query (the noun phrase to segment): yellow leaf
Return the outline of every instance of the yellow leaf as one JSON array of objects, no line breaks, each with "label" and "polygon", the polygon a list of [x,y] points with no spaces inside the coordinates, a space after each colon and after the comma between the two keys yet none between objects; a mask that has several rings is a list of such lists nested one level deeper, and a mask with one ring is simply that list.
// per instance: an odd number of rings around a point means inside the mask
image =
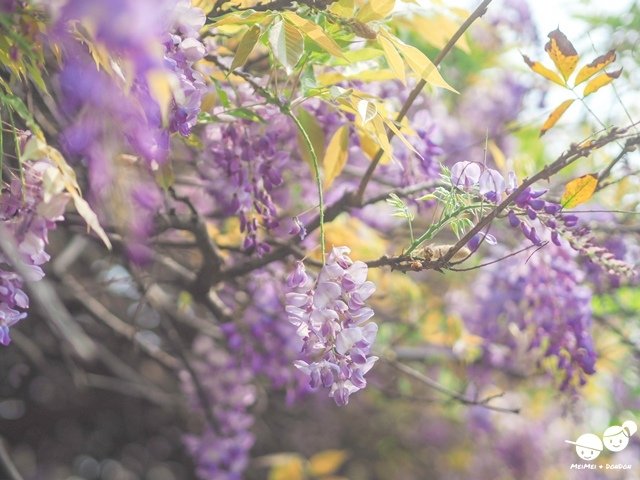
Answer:
[{"label": "yellow leaf", "polygon": [[588,82],[584,89],[583,96],[585,97],[593,93],[612,82],[615,79],[619,77],[622,71],[622,68],[613,72],[606,72],[596,77]]},{"label": "yellow leaf", "polygon": [[391,13],[395,6],[395,0],[371,0],[364,5],[356,15],[356,19],[361,22],[366,23],[371,21],[380,20],[386,17]]},{"label": "yellow leaf", "polygon": [[417,75],[428,83],[436,87],[444,88],[458,94],[458,92],[444,80],[436,66],[432,63],[430,59],[418,49],[410,45],[406,44],[399,39],[383,31],[385,36],[395,45],[403,56],[408,65]]},{"label": "yellow leaf", "polygon": [[304,480],[305,478],[303,461],[298,455],[292,455],[285,461],[281,461],[272,468],[269,473],[268,480]]},{"label": "yellow leaf", "polygon": [[383,50],[385,58],[389,66],[396,76],[404,83],[406,82],[405,67],[402,58],[393,44],[393,43],[383,36],[379,36],[377,40]]},{"label": "yellow leaf", "polygon": [[[364,130],[358,131],[360,142],[360,147],[367,157],[372,160],[375,156],[380,148],[378,144],[368,132]],[[390,159],[389,155],[385,153],[380,161],[381,164],[385,164],[389,163]]]},{"label": "yellow leaf", "polygon": [[335,56],[345,58],[339,45],[331,38],[316,24],[306,19],[299,16],[293,12],[289,11],[284,11],[283,15],[286,19],[301,30],[303,34],[307,36],[329,53]]},{"label": "yellow leaf", "polygon": [[389,159],[393,159],[393,150],[388,138],[387,132],[384,126],[384,123],[380,116],[378,116],[373,119],[371,123],[373,124],[375,137],[374,140],[376,140],[379,146],[383,151],[384,153],[388,155]]},{"label": "yellow leaf", "polygon": [[598,178],[596,174],[586,174],[567,183],[566,187],[561,199],[562,206],[566,208],[573,208],[588,201],[594,195],[598,182]]},{"label": "yellow leaf", "polygon": [[507,172],[506,158],[504,154],[498,146],[494,140],[489,140],[487,144],[489,152],[490,152],[497,167],[503,172]]},{"label": "yellow leaf", "polygon": [[415,154],[422,159],[422,156],[415,148],[406,138],[404,134],[400,131],[392,120],[385,119],[383,118],[385,124],[389,129],[393,131],[396,137],[411,151]]},{"label": "yellow leaf", "polygon": [[171,74],[164,70],[159,69],[155,69],[147,73],[147,81],[151,97],[156,100],[160,109],[163,125],[167,125],[170,105],[173,98],[172,82],[173,78]]},{"label": "yellow leaf", "polygon": [[557,29],[548,34],[550,40],[545,46],[545,50],[553,61],[565,80],[572,74],[576,67],[578,60],[578,56],[577,52],[572,44],[564,34],[558,29]]},{"label": "yellow leaf", "polygon": [[[439,15],[430,18],[420,17],[415,17],[412,21],[415,33],[419,35],[428,43],[439,49],[443,48],[449,40],[457,31],[461,22],[456,22],[444,15]],[[455,46],[467,53],[470,53],[470,48],[464,35],[458,39]]]},{"label": "yellow leaf", "polygon": [[540,136],[543,136],[547,131],[553,127],[574,101],[574,99],[570,99],[563,102],[551,113],[543,125],[540,132]]},{"label": "yellow leaf", "polygon": [[251,10],[246,11],[229,13],[213,24],[212,27],[219,27],[225,25],[242,25],[259,23],[266,19],[274,16],[273,12],[258,12]]},{"label": "yellow leaf", "polygon": [[347,458],[347,453],[343,450],[326,450],[313,455],[309,460],[309,472],[315,476],[321,476],[333,474],[343,465]]},{"label": "yellow leaf", "polygon": [[214,0],[192,0],[191,4],[192,4],[193,7],[201,9],[203,13],[207,14],[212,11],[214,7],[216,3],[216,1]]},{"label": "yellow leaf", "polygon": [[249,56],[255,47],[261,34],[261,28],[257,25],[253,25],[243,36],[239,44],[229,70],[234,70],[239,67],[243,66],[246,62]]},{"label": "yellow leaf", "polygon": [[575,86],[576,86],[592,77],[594,75],[602,70],[616,59],[616,54],[614,50],[611,50],[605,54],[600,56],[595,59],[590,63],[581,68],[578,72],[575,81]]},{"label": "yellow leaf", "polygon": [[289,22],[278,20],[271,27],[269,33],[269,41],[273,53],[275,57],[285,69],[287,74],[291,74],[304,53],[304,38],[301,32]]},{"label": "yellow leaf", "polygon": [[349,18],[353,16],[354,9],[355,7],[354,0],[339,0],[333,3],[332,3],[329,9],[330,12],[340,17]]},{"label": "yellow leaf", "polygon": [[349,125],[342,125],[333,135],[325,152],[323,160],[323,165],[325,177],[324,180],[324,189],[329,188],[335,179],[342,171],[347,162],[348,156],[348,147]]},{"label": "yellow leaf", "polygon": [[558,74],[545,66],[539,62],[533,61],[526,55],[522,55],[524,60],[531,69],[532,70],[547,79],[564,87],[566,83],[562,80]]}]

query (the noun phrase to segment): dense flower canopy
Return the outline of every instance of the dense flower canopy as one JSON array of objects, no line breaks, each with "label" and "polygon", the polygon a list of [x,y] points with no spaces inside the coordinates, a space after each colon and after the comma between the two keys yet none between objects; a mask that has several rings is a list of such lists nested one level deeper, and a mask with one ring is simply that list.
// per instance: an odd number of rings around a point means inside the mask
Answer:
[{"label": "dense flower canopy", "polygon": [[[0,2],[0,339],[0,426],[0,478],[49,479],[240,479],[439,478],[567,478],[571,464],[581,459],[592,465],[620,464],[621,479],[637,478],[640,370],[638,199],[637,57],[634,52],[640,12],[634,5],[621,17],[581,19],[586,26],[604,34],[601,44],[577,31],[553,30],[544,42],[530,4],[524,0],[482,0],[464,7],[438,1],[366,0],[257,2],[230,0],[17,0]],[[605,430],[628,443],[605,452],[598,444]],[[603,453],[585,460],[581,448]],[[584,478],[605,478],[587,471]]]}]

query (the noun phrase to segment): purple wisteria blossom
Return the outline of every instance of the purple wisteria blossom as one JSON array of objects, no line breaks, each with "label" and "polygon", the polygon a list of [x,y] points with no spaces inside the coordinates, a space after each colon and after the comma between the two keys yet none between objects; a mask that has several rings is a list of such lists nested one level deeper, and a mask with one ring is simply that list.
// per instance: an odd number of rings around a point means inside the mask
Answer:
[{"label": "purple wisteria blossom", "polygon": [[200,162],[199,171],[208,193],[215,199],[226,215],[238,215],[240,222],[240,227],[245,236],[243,246],[245,250],[262,255],[270,250],[270,246],[260,238],[259,231],[260,226],[270,231],[279,225],[278,207],[273,197],[274,190],[283,183],[283,173],[291,156],[289,143],[292,138],[292,127],[288,119],[273,108],[258,109],[258,113],[269,123],[265,124],[246,120],[234,121],[222,126],[215,124],[208,125],[205,131],[205,154]]},{"label": "purple wisteria blossom", "polygon": [[485,269],[475,284],[475,295],[462,315],[469,330],[485,340],[485,359],[489,364],[499,367],[514,367],[514,359],[525,352],[535,357],[540,365],[544,357],[555,359],[554,368],[561,373],[560,390],[568,390],[584,384],[587,376],[595,373],[596,354],[591,333],[592,326],[591,309],[592,291],[583,284],[584,275],[578,268],[571,250],[566,247],[540,250],[526,262],[516,256]]},{"label": "purple wisteria blossom", "polygon": [[[196,463],[197,474],[203,480],[240,480],[249,462],[249,452],[255,441],[255,436],[249,431],[255,419],[248,410],[256,399],[256,391],[252,383],[254,375],[250,368],[239,365],[235,358],[218,345],[210,337],[198,336],[193,345],[193,353],[199,359],[191,364],[202,391],[195,383],[191,373],[187,371],[181,372],[182,388],[189,401],[190,409],[202,413],[208,408],[210,415],[204,415],[207,421],[199,434],[189,434],[184,436],[184,444]],[[215,425],[210,425],[209,418]]]},{"label": "purple wisteria blossom", "polygon": [[56,169],[49,163],[42,161],[33,163],[27,161],[22,165],[24,182],[19,178],[13,178],[10,184],[0,193],[0,223],[12,237],[21,256],[17,259],[7,258],[0,252],[0,344],[7,346],[10,342],[9,328],[25,317],[29,302],[28,296],[23,290],[24,279],[10,268],[14,260],[23,262],[29,273],[28,281],[37,281],[45,276],[41,266],[49,260],[49,256],[45,251],[45,247],[48,242],[48,232],[55,227],[55,223],[63,219],[63,214],[68,198],[64,193],[45,193],[43,185],[43,177]]},{"label": "purple wisteria blossom", "polygon": [[298,335],[304,340],[303,351],[309,358],[309,362],[302,360],[296,362],[296,366],[309,376],[311,388],[325,387],[330,389],[329,396],[334,398],[337,405],[347,405],[350,395],[366,386],[365,374],[372,368],[378,357],[369,355],[377,334],[377,324],[369,321],[375,312],[365,303],[375,290],[374,284],[367,280],[367,265],[360,261],[352,261],[348,255],[350,251],[348,247],[334,247],[315,282],[308,276],[302,262],[298,262],[295,269],[286,280],[292,291],[286,294],[288,319],[297,327]]},{"label": "purple wisteria blossom", "polygon": [[304,374],[294,367],[294,362],[303,358],[302,349],[303,342],[296,333],[296,328],[282,316],[284,281],[283,276],[273,272],[262,271],[254,274],[246,286],[246,292],[251,300],[245,307],[234,306],[238,309],[242,308],[242,315],[233,322],[225,323],[221,325],[229,349],[239,363],[251,369],[257,377],[266,379],[273,389],[286,389],[287,403],[292,403],[307,390],[307,380]]}]

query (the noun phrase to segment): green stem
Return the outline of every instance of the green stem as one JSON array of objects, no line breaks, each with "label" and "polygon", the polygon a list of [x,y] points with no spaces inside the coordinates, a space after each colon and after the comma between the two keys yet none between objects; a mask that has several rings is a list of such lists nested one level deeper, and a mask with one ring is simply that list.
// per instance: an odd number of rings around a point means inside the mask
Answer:
[{"label": "green stem", "polygon": [[437,223],[430,226],[419,238],[412,242],[409,248],[405,253],[405,255],[409,255],[418,248],[421,244],[430,239],[457,216],[466,211],[485,208],[487,204],[474,204],[460,208],[444,218]]},{"label": "green stem", "polygon": [[302,136],[309,151],[311,156],[318,193],[319,205],[319,215],[320,223],[319,227],[320,231],[320,236],[323,264],[325,261],[325,241],[324,218],[324,204],[322,184],[318,158],[313,145],[306,131],[298,118],[289,111],[284,112],[292,119]]}]

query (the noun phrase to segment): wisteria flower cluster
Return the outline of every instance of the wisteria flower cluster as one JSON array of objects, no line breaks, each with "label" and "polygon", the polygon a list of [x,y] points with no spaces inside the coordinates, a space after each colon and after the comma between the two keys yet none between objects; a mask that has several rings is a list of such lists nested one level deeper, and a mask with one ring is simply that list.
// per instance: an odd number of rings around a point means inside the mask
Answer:
[{"label": "wisteria flower cluster", "polygon": [[[256,391],[252,383],[253,373],[249,367],[239,365],[235,358],[218,345],[209,337],[200,336],[194,341],[193,350],[198,360],[193,363],[193,372],[181,371],[182,388],[192,409],[204,414],[205,424],[200,434],[189,434],[184,436],[185,446],[195,461],[199,477],[208,480],[240,480],[249,462],[249,452],[256,439],[250,429],[255,419],[248,410],[256,399]],[[198,378],[198,384],[194,383],[193,374]]]},{"label": "wisteria flower cluster", "polygon": [[211,197],[217,200],[220,207],[226,215],[237,215],[240,221],[240,227],[244,235],[243,249],[261,255],[271,250],[269,244],[261,240],[259,233],[260,227],[271,230],[279,226],[278,207],[273,197],[274,191],[283,181],[283,175],[291,155],[290,148],[283,148],[292,139],[292,131],[287,119],[270,107],[261,112],[269,125],[248,120],[234,121],[222,126],[212,125],[205,129],[205,156],[200,160],[199,172]]},{"label": "wisteria flower cluster", "polygon": [[23,262],[30,276],[25,279],[12,269],[12,261],[0,253],[0,344],[7,346],[10,342],[9,328],[27,315],[25,311],[29,306],[29,299],[23,288],[24,280],[37,281],[44,277],[42,266],[50,259],[45,250],[48,240],[48,232],[55,227],[56,222],[61,221],[68,198],[66,194],[58,192],[45,192],[44,182],[53,178],[50,174],[57,169],[43,160],[38,162],[25,162],[22,166],[24,178],[14,177],[9,186],[0,195],[0,222],[4,228],[12,237],[21,256],[19,260]]},{"label": "wisteria flower cluster", "polygon": [[303,351],[309,358],[309,362],[300,359],[295,365],[309,376],[311,388],[325,387],[330,389],[329,396],[333,398],[337,405],[347,405],[350,395],[366,386],[365,374],[372,368],[378,357],[369,354],[376,337],[378,328],[376,323],[369,321],[375,312],[365,303],[375,290],[374,284],[367,280],[367,265],[360,261],[352,261],[348,255],[351,250],[347,247],[334,247],[315,281],[308,277],[303,262],[297,262],[295,269],[286,280],[292,291],[286,294],[288,319],[297,327],[297,333],[304,340]]},{"label": "wisteria flower cluster", "polygon": [[241,317],[237,321],[225,323],[221,325],[229,349],[241,364],[245,365],[258,377],[265,377],[273,389],[286,389],[287,400],[290,404],[306,391],[306,376],[294,367],[294,361],[301,359],[302,341],[296,333],[296,328],[281,315],[284,309],[282,294],[283,286],[282,277],[271,274],[257,274],[250,281],[246,288],[252,302],[244,307]]},{"label": "wisteria flower cluster", "polygon": [[463,313],[463,318],[470,331],[486,340],[486,359],[491,365],[507,367],[519,350],[539,351],[538,362],[545,357],[555,358],[555,367],[562,375],[559,389],[564,390],[584,384],[587,376],[595,373],[596,353],[592,339],[591,290],[583,284],[584,274],[578,267],[570,249],[563,247],[549,251],[544,249],[536,253],[526,262],[511,259],[501,262],[497,266],[484,271],[476,283],[477,294],[473,303],[474,307]]}]

